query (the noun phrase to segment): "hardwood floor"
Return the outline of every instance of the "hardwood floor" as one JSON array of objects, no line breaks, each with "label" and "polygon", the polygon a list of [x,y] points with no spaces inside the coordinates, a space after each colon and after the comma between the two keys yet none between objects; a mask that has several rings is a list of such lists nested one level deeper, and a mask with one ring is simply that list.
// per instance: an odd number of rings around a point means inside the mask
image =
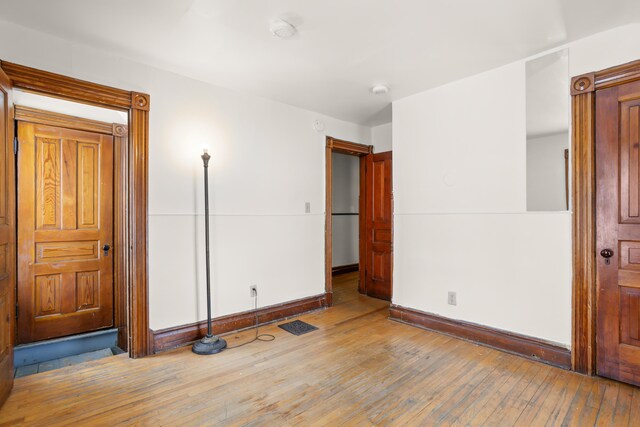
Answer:
[{"label": "hardwood floor", "polygon": [[[321,329],[298,337],[270,325],[259,330],[277,336],[273,342],[258,342],[213,356],[196,356],[187,347],[142,359],[130,359],[122,355],[18,379],[11,396],[0,412],[0,425],[25,424],[54,426],[63,425],[444,425],[513,425],[640,426],[640,389],[601,378],[590,378],[505,353],[388,320],[387,302],[359,295],[356,290],[357,273],[334,277],[334,308],[299,317]],[[226,337],[232,346],[252,337],[252,331]]]}]

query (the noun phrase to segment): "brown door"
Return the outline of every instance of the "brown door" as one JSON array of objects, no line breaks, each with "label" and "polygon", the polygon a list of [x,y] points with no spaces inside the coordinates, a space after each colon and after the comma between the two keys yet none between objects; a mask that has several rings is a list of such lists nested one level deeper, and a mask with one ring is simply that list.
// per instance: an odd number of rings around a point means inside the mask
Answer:
[{"label": "brown door", "polygon": [[366,183],[365,187],[366,191],[365,210],[366,253],[365,268],[366,294],[373,297],[387,300],[391,300],[392,262],[392,174],[392,152],[384,152],[368,155],[365,175]]},{"label": "brown door", "polygon": [[640,385],[640,146],[640,81],[597,91],[596,96],[596,218],[597,229],[596,256],[598,290],[597,299],[597,370],[599,375],[634,384]]},{"label": "brown door", "polygon": [[14,291],[15,287],[15,194],[13,132],[13,119],[10,84],[8,77],[0,69],[0,405],[2,405],[8,396],[13,384],[13,333],[15,329],[15,315],[14,311],[15,301]]},{"label": "brown door", "polygon": [[109,249],[112,244],[113,186],[113,136],[24,122],[18,122],[19,149],[18,154],[18,344],[81,333],[113,326],[113,252]]}]

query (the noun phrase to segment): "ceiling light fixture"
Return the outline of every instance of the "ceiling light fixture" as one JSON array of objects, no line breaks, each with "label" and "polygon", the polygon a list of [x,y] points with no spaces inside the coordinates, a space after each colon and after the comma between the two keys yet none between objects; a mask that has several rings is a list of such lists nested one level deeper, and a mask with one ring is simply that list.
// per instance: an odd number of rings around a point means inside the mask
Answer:
[{"label": "ceiling light fixture", "polygon": [[289,38],[296,34],[296,28],[291,24],[281,19],[278,19],[271,22],[270,29],[271,33],[275,36],[281,38]]},{"label": "ceiling light fixture", "polygon": [[386,94],[389,92],[389,88],[387,86],[383,85],[376,85],[371,88],[371,92],[376,95],[381,95]]}]

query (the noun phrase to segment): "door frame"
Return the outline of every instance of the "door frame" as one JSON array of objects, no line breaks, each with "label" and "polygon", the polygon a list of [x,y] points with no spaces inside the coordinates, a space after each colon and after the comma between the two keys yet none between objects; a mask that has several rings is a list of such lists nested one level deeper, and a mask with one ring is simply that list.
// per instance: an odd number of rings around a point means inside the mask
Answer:
[{"label": "door frame", "polygon": [[[114,326],[118,331],[118,347],[126,351],[128,350],[127,310],[126,297],[127,293],[126,282],[127,254],[121,249],[126,246],[126,239],[128,228],[125,214],[126,210],[126,178],[128,135],[128,126],[116,123],[108,123],[34,108],[14,105],[14,121],[46,125],[107,135],[113,137],[113,227],[113,264]],[[19,253],[16,260],[20,262]],[[19,216],[16,224],[20,223]],[[18,167],[15,172],[20,173]]]},{"label": "door frame", "polygon": [[575,76],[571,79],[570,90],[572,101],[572,204],[573,208],[572,223],[572,249],[573,271],[572,296],[572,369],[583,374],[596,375],[596,320],[597,310],[596,239],[595,196],[596,192],[595,171],[595,100],[598,90],[640,80],[640,60],[598,71]]},{"label": "door frame", "polygon": [[364,172],[367,156],[373,153],[373,146],[355,143],[334,138],[327,135],[326,140],[326,159],[325,163],[326,193],[325,216],[325,294],[328,307],[333,305],[332,269],[332,196],[333,192],[332,181],[333,172],[332,165],[332,156],[333,152],[355,156],[360,158],[360,187],[359,210],[359,274],[360,278],[359,289],[360,294],[366,292],[364,276],[365,273],[364,258],[363,254],[366,253],[366,242],[362,237],[364,234],[365,220],[364,216],[365,208],[366,181]]},{"label": "door frame", "polygon": [[114,128],[114,132],[124,132],[127,137],[122,140],[127,146],[121,156],[127,159],[120,176],[123,184],[121,199],[124,209],[116,214],[123,222],[124,231],[117,237],[121,239],[121,245],[128,250],[121,251],[123,256],[122,267],[126,291],[126,325],[129,355],[133,358],[143,357],[152,353],[151,338],[149,327],[148,284],[148,160],[150,95],[144,93],[128,91],[85,81],[25,66],[0,60],[0,66],[10,79],[13,87],[38,94],[126,112],[128,116],[128,131]]}]

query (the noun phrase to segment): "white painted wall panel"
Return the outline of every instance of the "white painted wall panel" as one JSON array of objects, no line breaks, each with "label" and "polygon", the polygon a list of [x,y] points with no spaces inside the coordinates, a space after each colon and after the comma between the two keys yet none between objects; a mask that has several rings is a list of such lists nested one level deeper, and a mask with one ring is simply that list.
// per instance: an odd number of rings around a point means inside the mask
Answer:
[{"label": "white painted wall panel", "polygon": [[568,45],[570,49],[569,65],[570,69],[570,75],[575,76],[585,73],[597,71],[610,67],[622,64],[640,59],[640,45],[638,42],[638,34],[640,34],[640,24],[630,24],[584,38]]},{"label": "white painted wall panel", "polygon": [[524,63],[517,63],[456,82],[394,102],[393,142],[394,146],[394,188],[395,213],[505,211],[525,210],[526,196],[523,190],[526,184],[526,146],[520,143],[525,138],[524,95]]},{"label": "white painted wall panel", "polygon": [[[252,309],[248,285],[258,284],[260,306],[275,304],[324,292],[324,249],[325,135],[366,144],[372,143],[370,129],[269,100],[245,95],[114,56],[107,52],[72,43],[5,22],[0,22],[0,39],[12,41],[0,45],[1,59],[129,90],[145,92],[151,94],[149,165],[149,268],[150,328],[157,329],[206,319],[203,244],[203,188],[201,148],[207,144],[213,157],[210,166],[211,212],[215,221],[210,238],[215,249],[213,291],[215,316]],[[325,122],[325,132],[317,133],[311,125],[316,118]],[[311,214],[305,214],[305,202],[311,202]]]},{"label": "white painted wall panel", "polygon": [[379,153],[381,152],[392,151],[393,144],[392,141],[392,123],[388,123],[382,125],[376,126],[371,128],[372,138],[372,144],[374,147],[374,152]]},{"label": "white painted wall panel", "polygon": [[[525,69],[524,60],[394,102],[393,107],[393,134],[395,213],[394,277],[393,302],[400,305],[553,341],[569,347],[571,342],[571,213],[526,213],[526,182]],[[640,25],[634,24],[598,34],[559,48],[569,48],[570,75],[594,71],[640,58]],[[447,291],[457,291],[458,306],[447,305]]]},{"label": "white painted wall panel", "polygon": [[[359,209],[360,173],[360,158],[355,156],[333,153],[332,160],[332,205],[333,213],[358,213]],[[333,215],[332,232],[332,266],[342,266],[357,263],[359,259],[359,223],[358,216],[344,215]]]},{"label": "white painted wall panel", "polygon": [[568,174],[568,184],[565,178],[565,150],[570,148],[570,137],[567,131],[561,133],[533,138],[527,138],[527,211],[567,211],[566,184],[570,185],[571,178]]},{"label": "white painted wall panel", "polygon": [[22,91],[17,89],[13,91],[14,99],[14,104],[20,106],[40,109],[88,119],[96,120],[108,123],[113,123],[128,124],[127,112],[98,107],[85,104],[77,103],[51,97],[44,96],[29,92]]},{"label": "white painted wall panel", "polygon": [[[395,214],[395,242],[393,302],[402,306],[537,337],[564,344],[570,343],[571,319],[571,266],[570,213],[523,214],[443,214],[411,215]],[[447,305],[447,291],[457,292],[457,306]]]},{"label": "white painted wall panel", "polygon": [[[296,214],[292,215],[211,215],[212,308],[214,317],[247,310],[253,307],[248,285],[258,284],[259,306],[265,306],[324,293],[324,235],[318,231],[324,228],[324,216],[320,214],[307,215]],[[150,282],[153,286],[150,296],[151,317],[154,321],[153,329],[158,329],[192,322],[206,318],[205,266],[204,247],[204,215],[150,215],[150,259],[154,261],[150,272]]]},{"label": "white painted wall panel", "polygon": [[357,216],[334,216],[332,227],[333,232],[332,249],[332,267],[354,264],[359,262],[359,222]]}]

